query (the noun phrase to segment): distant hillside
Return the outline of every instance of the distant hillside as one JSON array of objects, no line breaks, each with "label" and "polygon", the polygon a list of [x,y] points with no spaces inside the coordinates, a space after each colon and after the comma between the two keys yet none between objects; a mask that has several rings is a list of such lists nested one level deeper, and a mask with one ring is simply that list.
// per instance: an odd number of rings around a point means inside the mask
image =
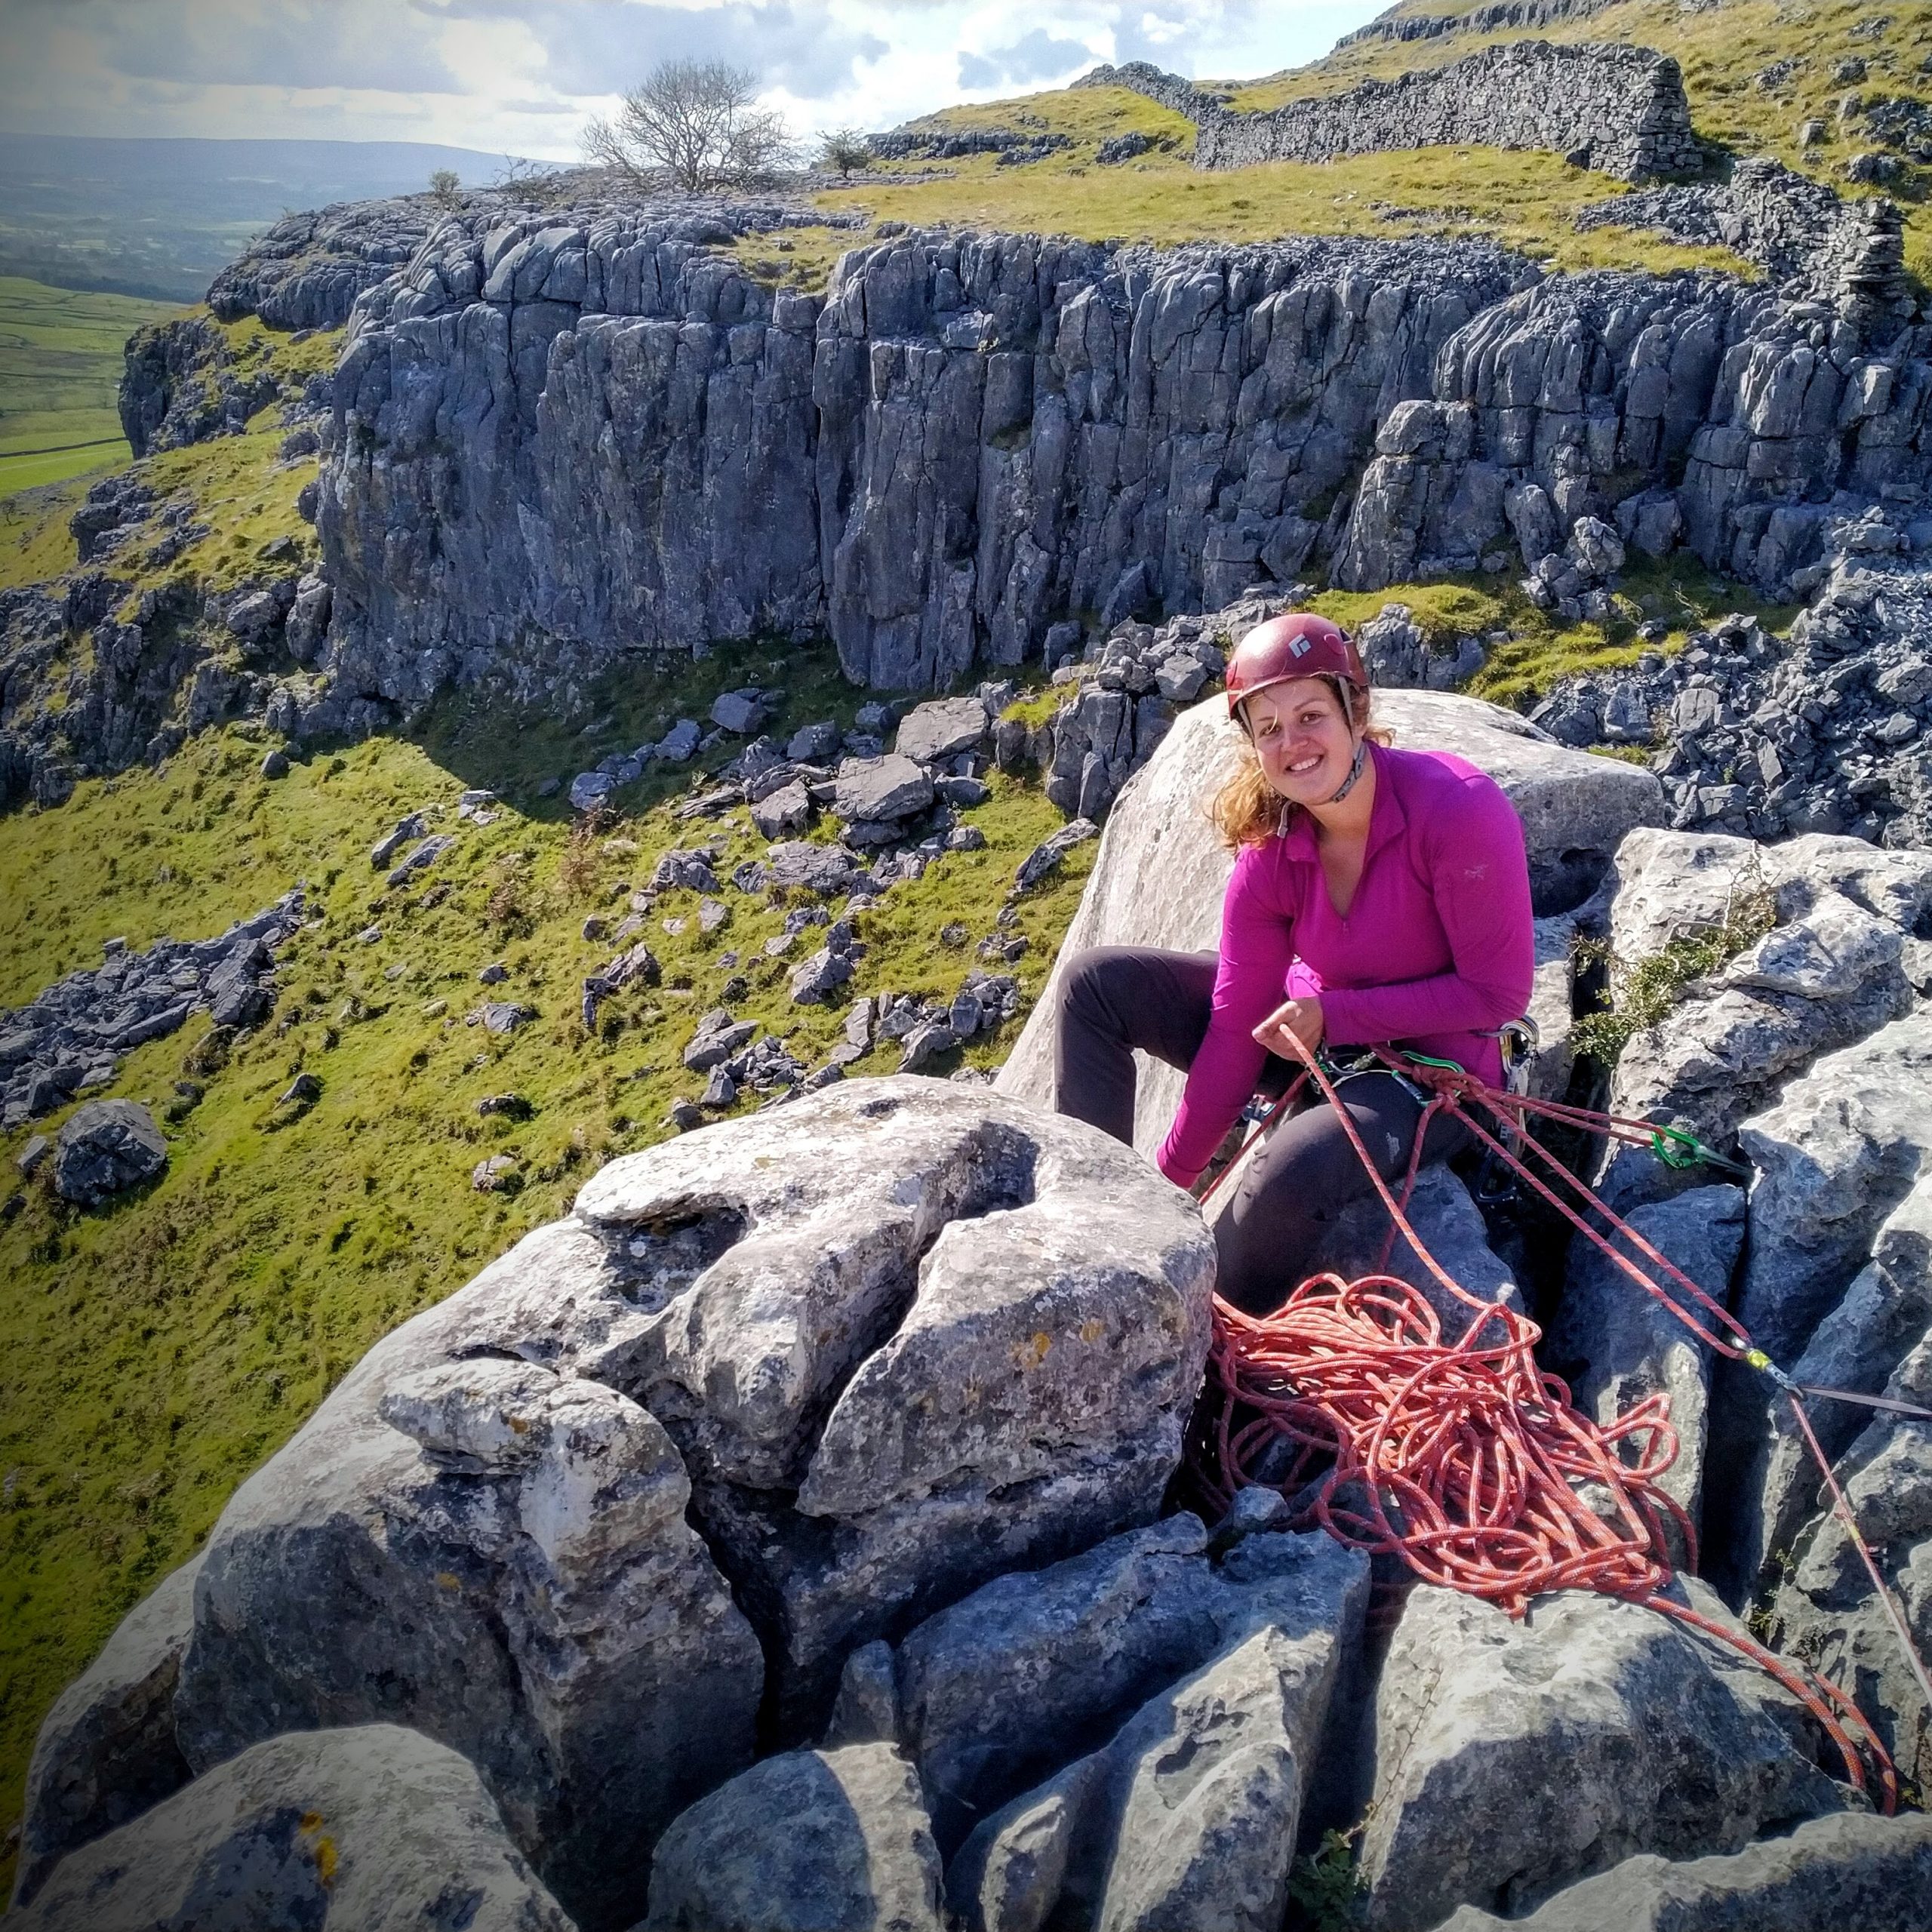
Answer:
[{"label": "distant hillside", "polygon": [[422,143],[261,140],[124,139],[0,134],[0,272],[72,288],[98,290],[175,302],[199,300],[214,274],[255,235],[285,212],[422,189],[435,170],[453,169],[466,186],[488,185],[512,164],[509,155]]},{"label": "distant hillside", "polygon": [[78,292],[0,275],[0,497],[129,458],[115,404],[127,338],[137,329],[174,312],[163,305],[110,294]]}]

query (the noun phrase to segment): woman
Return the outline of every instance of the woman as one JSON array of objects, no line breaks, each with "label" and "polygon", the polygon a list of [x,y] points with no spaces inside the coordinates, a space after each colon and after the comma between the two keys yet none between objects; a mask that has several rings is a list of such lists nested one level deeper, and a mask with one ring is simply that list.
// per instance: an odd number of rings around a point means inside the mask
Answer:
[{"label": "woman", "polygon": [[[1452,754],[1392,749],[1371,729],[1370,689],[1358,652],[1335,625],[1315,615],[1293,613],[1259,626],[1242,640],[1228,667],[1227,703],[1247,736],[1247,755],[1214,801],[1213,817],[1238,857],[1226,891],[1219,956],[1134,948],[1092,948],[1070,961],[1059,998],[1056,1106],[1131,1141],[1137,1047],[1188,1073],[1184,1096],[1157,1163],[1175,1184],[1192,1189],[1257,1088],[1278,1094],[1301,1066],[1290,1038],[1345,1060],[1372,1043],[1395,1042],[1502,1084],[1498,1029],[1524,1012],[1534,978],[1532,916],[1522,830],[1512,806],[1494,781]],[[1247,1164],[1217,1226],[1221,1295],[1252,1313],[1272,1311],[1304,1277],[1328,1223],[1371,1185],[1340,1120],[1318,1097],[1273,1128]],[[1340,1092],[1385,1179],[1406,1173],[1424,1103],[1411,1086],[1385,1070],[1349,1075]],[[1440,1161],[1468,1143],[1467,1129],[1440,1113],[1431,1121],[1422,1158]]]}]

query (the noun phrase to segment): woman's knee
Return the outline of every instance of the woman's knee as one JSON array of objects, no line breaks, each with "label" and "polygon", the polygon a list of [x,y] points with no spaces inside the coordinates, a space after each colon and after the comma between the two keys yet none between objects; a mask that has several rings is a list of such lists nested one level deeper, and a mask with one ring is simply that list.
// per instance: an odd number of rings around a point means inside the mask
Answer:
[{"label": "woman's knee", "polygon": [[1113,946],[1084,948],[1072,957],[1061,975],[1058,1003],[1062,1014],[1075,1013],[1087,1017],[1121,1011],[1121,995],[1139,974],[1137,949]]}]

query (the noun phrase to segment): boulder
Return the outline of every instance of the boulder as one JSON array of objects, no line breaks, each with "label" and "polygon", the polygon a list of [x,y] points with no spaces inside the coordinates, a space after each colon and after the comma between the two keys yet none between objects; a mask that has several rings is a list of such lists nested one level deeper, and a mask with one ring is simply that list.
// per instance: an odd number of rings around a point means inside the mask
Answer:
[{"label": "boulder", "polygon": [[381,869],[388,866],[398,851],[411,840],[423,837],[426,832],[427,817],[421,811],[406,814],[393,829],[371,848],[370,856],[372,869]]},{"label": "boulder", "polygon": [[64,1124],[57,1136],[53,1174],[54,1189],[63,1199],[85,1208],[98,1208],[117,1194],[154,1179],[168,1164],[167,1143],[147,1109],[136,1103],[122,1099],[86,1103]]},{"label": "boulder", "polygon": [[[1088,886],[1058,958],[1062,963],[1090,945],[1138,944],[1207,952],[1218,944],[1222,898],[1232,863],[1201,808],[1239,755],[1239,735],[1216,700],[1183,712],[1154,756],[1114,804]],[[1493,774],[1523,817],[1539,911],[1548,914],[1580,903],[1633,826],[1660,821],[1664,804],[1657,782],[1646,771],[1564,748],[1511,712],[1475,699],[1423,691],[1378,693],[1376,715],[1402,747],[1451,750]],[[1057,964],[998,1079],[999,1091],[1050,1105],[1060,963]],[[1144,1069],[1136,1110],[1136,1144],[1150,1153],[1165,1135],[1180,1097],[1183,1076],[1162,1067]]]},{"label": "boulder", "polygon": [[1654,1854],[1639,1855],[1564,1890],[1528,1917],[1505,1919],[1466,1906],[1444,1923],[1444,1932],[1827,1932],[1827,1928],[1857,1928],[1857,1932],[1918,1932],[1932,1884],[1932,1817],[1907,1812],[1892,1819],[1850,1813],[1810,1820],[1784,1837],[1755,1843],[1735,1854],[1673,1863]]},{"label": "boulder", "polygon": [[645,1909],[639,1854],[689,1802],[749,1762],[764,1672],[758,1640],[687,1516],[691,1485],[664,1427],[609,1380],[606,1361],[668,1297],[666,1254],[694,1255],[691,1238],[615,1242],[568,1221],[536,1230],[463,1289],[377,1343],[288,1444],[235,1493],[209,1537],[175,1703],[178,1743],[198,1772],[285,1730],[401,1721],[468,1758],[502,1810],[512,1835],[573,1913],[594,1924],[626,1924]]},{"label": "boulder", "polygon": [[127,1823],[186,1783],[190,1772],[175,1740],[173,1706],[180,1661],[192,1629],[194,1587],[202,1561],[198,1555],[171,1574],[123,1620],[90,1667],[63,1691],[42,1724],[29,1770],[23,1808],[14,1903],[17,1909],[33,1898],[58,1860],[70,1850]]},{"label": "boulder", "polygon": [[1033,1574],[1001,1577],[918,1626],[900,1646],[897,1672],[903,1740],[920,1770],[942,1849],[955,1849],[981,1820],[1079,1750],[1100,1745],[1139,1705],[1266,1625],[1298,1642],[1319,1637],[1339,1671],[1351,1666],[1367,1597],[1367,1559],[1322,1536],[1261,1535],[1238,1546],[1217,1564],[1208,1558],[1207,1531],[1196,1518],[1180,1515]]},{"label": "boulder", "polygon": [[[1841,1684],[1857,1685],[1859,1706],[1894,1757],[1901,1780],[1924,1789],[1932,1777],[1932,1718],[1919,1677],[1846,1529],[1835,1514],[1819,1513],[1795,1538],[1769,1608],[1770,1629],[1778,1646]],[[1920,1658],[1932,1654],[1932,1425],[1881,1412],[1873,1416],[1833,1469]],[[1928,1331],[1899,1366],[1881,1392],[1888,1400],[1932,1408],[1932,1331]]]},{"label": "boulder", "polygon": [[839,819],[860,823],[897,823],[915,814],[931,805],[934,795],[931,774],[909,757],[895,753],[873,758],[846,758],[838,767],[833,807]]},{"label": "boulder", "polygon": [[785,747],[785,755],[789,760],[817,764],[836,755],[844,734],[835,721],[827,720],[804,725],[792,734]]},{"label": "boulder", "polygon": [[477,1772],[457,1753],[410,1730],[374,1723],[358,1727],[303,1731],[260,1743],[206,1774],[134,1821],[67,1856],[17,1923],[54,1932],[148,1932],[157,1927],[248,1927],[250,1932],[304,1932],[331,1924],[375,1932],[459,1924],[471,1932],[574,1932],[572,1922],[519,1855]]},{"label": "boulder", "polygon": [[1091,819],[1081,815],[1048,836],[1023,860],[1014,875],[1014,893],[1026,893],[1060,867],[1069,851],[1099,835],[1099,828]]},{"label": "boulder", "polygon": [[1192,1204],[1097,1131],[948,1082],[899,1078],[842,1081],[771,1112],[685,1137],[607,1165],[579,1195],[577,1218],[621,1255],[681,1254],[624,1356],[617,1383],[669,1429],[692,1475],[697,1517],[760,1621],[772,1678],[771,1708],[784,1736],[817,1736],[829,1711],[845,1654],[875,1638],[897,1638],[922,1617],[1007,1569],[1047,1561],[1152,1516],[1174,1470],[1204,1358],[1214,1250]]},{"label": "boulder", "polygon": [[[1871,1261],[1854,1280],[1842,1299],[1822,1320],[1789,1372],[1802,1385],[1878,1395],[1916,1343],[1932,1326],[1932,1178],[1921,1180],[1881,1227],[1872,1245]],[[1785,1402],[1774,1402],[1764,1412],[1764,1432],[1733,1461],[1743,1472],[1737,1483],[1737,1508],[1728,1525],[1734,1574],[1743,1589],[1776,1583],[1779,1554],[1792,1549],[1801,1526],[1820,1505],[1820,1479],[1812,1452]],[[1835,1458],[1847,1449],[1871,1418],[1871,1411],[1855,1403],[1819,1400],[1807,1404],[1808,1420],[1826,1456]]]},{"label": "boulder", "polygon": [[758,691],[753,688],[723,693],[714,701],[710,715],[713,722],[737,736],[751,737],[761,731],[771,715]]},{"label": "boulder", "polygon": [[660,1842],[652,1866],[650,1913],[641,1932],[944,1932],[940,1906],[940,1866],[916,1776],[907,1761],[888,1743],[863,1743],[835,1750],[795,1752],[768,1758],[708,1795],[676,1820]]},{"label": "boulder", "polygon": [[1760,1346],[1782,1364],[1795,1358],[1865,1262],[1880,1226],[1932,1166],[1932,1127],[1924,1100],[1932,1072],[1932,1011],[1921,1009],[1815,1063],[1804,1077],[1790,1084],[1776,1106],[1746,1122],[1740,1136],[1758,1174],[1751,1197],[1749,1255],[1737,1312]]},{"label": "boulder", "polygon": [[[1091,1924],[1109,1932],[1164,1926],[1228,1927],[1230,1932],[1277,1932],[1285,1908],[1289,1867],[1334,1697],[1353,1669],[1367,1582],[1362,1561],[1312,1538],[1262,1534],[1229,1553],[1220,1579],[1232,1597],[1249,1592],[1218,1651],[1202,1666],[1142,1705],[1106,1744],[992,1814],[974,1831],[947,1872],[948,1904],[968,1932],[1034,1932],[1048,1923]],[[1299,1595],[1280,1592],[1280,1581],[1300,1574]]]},{"label": "boulder", "polygon": [[[1405,1214],[1428,1251],[1467,1294],[1480,1301],[1524,1312],[1524,1298],[1508,1265],[1490,1247],[1482,1216],[1464,1182],[1446,1166],[1432,1165],[1419,1173]],[[1390,1227],[1389,1216],[1378,1197],[1370,1194],[1351,1202],[1337,1215],[1308,1265],[1310,1274],[1331,1270],[1352,1281],[1374,1272],[1389,1272],[1414,1284],[1429,1301],[1440,1320],[1445,1340],[1460,1340],[1469,1329],[1475,1310],[1446,1288],[1404,1238],[1398,1235],[1383,1261]],[[1487,1340],[1500,1339],[1493,1327]]]},{"label": "boulder", "polygon": [[[1762,1674],[1658,1612],[1580,1590],[1537,1598],[1520,1625],[1481,1599],[1423,1586],[1409,1595],[1376,1693],[1376,1785],[1359,1859],[1375,1932],[1426,1932],[1466,1903],[1517,1916],[1571,1880],[1642,1851],[1678,1857],[1737,1850],[1759,1834],[1841,1806],[1844,1793],[1793,1744],[1796,1707]],[[1677,1585],[1702,1613],[1722,1620],[1724,1608],[1705,1587],[1688,1579]]]},{"label": "boulder", "polygon": [[916,706],[900,721],[894,744],[897,753],[921,764],[931,765],[975,749],[987,735],[990,724],[985,706],[977,696],[941,700]]},{"label": "boulder", "polygon": [[[1687,1510],[1694,1526],[1700,1521],[1706,1464],[1711,1350],[1677,1316],[1663,1306],[1592,1241],[1573,1236],[1561,1303],[1549,1329],[1542,1358],[1569,1382],[1576,1407],[1605,1426],[1653,1394],[1666,1394],[1679,1447],[1675,1461],[1660,1479],[1662,1487]],[[1671,1260],[1721,1307],[1728,1306],[1732,1275],[1742,1250],[1745,1232],[1745,1196],[1737,1186],[1721,1184],[1697,1188],[1669,1199],[1638,1207],[1627,1217],[1633,1232]],[[1630,1240],[1618,1235],[1615,1244],[1708,1331],[1726,1337],[1716,1318],[1651,1265]]]},{"label": "boulder", "polygon": [[574,811],[588,813],[605,806],[618,788],[618,779],[613,774],[598,771],[579,774],[571,780],[568,793],[568,802]]},{"label": "boulder", "polygon": [[771,885],[817,892],[827,897],[846,892],[860,869],[851,853],[841,847],[795,839],[773,844],[763,857],[765,876]]},{"label": "boulder", "polygon": [[750,814],[756,829],[768,839],[777,840],[804,829],[812,814],[812,802],[803,783],[793,780],[752,804]]}]

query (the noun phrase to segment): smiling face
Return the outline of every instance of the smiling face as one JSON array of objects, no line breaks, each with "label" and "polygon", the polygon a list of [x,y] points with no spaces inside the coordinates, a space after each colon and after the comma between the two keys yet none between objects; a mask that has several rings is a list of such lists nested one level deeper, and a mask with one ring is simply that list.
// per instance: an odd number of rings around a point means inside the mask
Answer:
[{"label": "smiling face", "polygon": [[1273,791],[1297,806],[1318,805],[1331,799],[1350,775],[1356,740],[1335,690],[1325,678],[1306,678],[1268,687],[1244,701],[1243,712],[1264,775]]}]

